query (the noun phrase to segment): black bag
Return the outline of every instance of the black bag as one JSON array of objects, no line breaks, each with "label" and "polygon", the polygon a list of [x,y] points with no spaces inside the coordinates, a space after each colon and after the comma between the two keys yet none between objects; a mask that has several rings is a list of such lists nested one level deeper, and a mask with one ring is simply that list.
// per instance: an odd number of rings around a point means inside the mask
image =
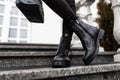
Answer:
[{"label": "black bag", "polygon": [[16,0],[16,5],[25,16],[30,22],[43,23],[44,21],[44,13],[42,3],[42,1],[40,1],[39,5],[37,4],[32,0]]}]

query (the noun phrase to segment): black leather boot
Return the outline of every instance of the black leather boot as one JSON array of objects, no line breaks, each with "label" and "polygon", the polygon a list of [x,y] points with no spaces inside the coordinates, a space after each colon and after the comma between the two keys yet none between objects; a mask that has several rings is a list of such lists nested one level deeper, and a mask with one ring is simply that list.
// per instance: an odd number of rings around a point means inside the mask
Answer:
[{"label": "black leather boot", "polygon": [[67,67],[71,66],[70,62],[69,53],[68,55],[70,47],[71,37],[67,36],[62,36],[60,43],[57,50],[57,54],[55,56],[53,60],[52,66],[55,67],[61,68],[62,67]]},{"label": "black leather boot", "polygon": [[93,38],[95,42],[96,48],[95,52],[92,54],[91,54],[88,52],[87,51],[83,58],[83,62],[87,65],[90,64],[90,63],[95,57],[98,53],[99,51],[99,40],[103,37],[104,33],[104,30],[100,29],[98,29],[98,28],[85,23],[80,19],[78,17],[78,21],[80,26],[81,27]]},{"label": "black leather boot", "polygon": [[82,43],[83,47],[85,50],[86,51],[84,57],[83,56],[83,61],[86,65],[90,64],[98,53],[99,51],[99,41],[101,37],[102,39],[104,32],[104,30],[100,29],[98,29],[89,25],[86,24],[79,19],[75,19],[77,20],[72,20],[72,24],[73,24],[72,28],[73,30],[77,35],[80,39]]}]

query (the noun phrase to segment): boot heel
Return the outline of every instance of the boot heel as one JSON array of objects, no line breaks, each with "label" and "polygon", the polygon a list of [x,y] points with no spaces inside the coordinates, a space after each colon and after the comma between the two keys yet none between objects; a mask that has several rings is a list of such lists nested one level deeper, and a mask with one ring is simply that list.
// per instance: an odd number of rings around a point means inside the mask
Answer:
[{"label": "boot heel", "polygon": [[105,31],[101,29],[100,28],[99,37],[101,39],[102,39],[104,35]]}]

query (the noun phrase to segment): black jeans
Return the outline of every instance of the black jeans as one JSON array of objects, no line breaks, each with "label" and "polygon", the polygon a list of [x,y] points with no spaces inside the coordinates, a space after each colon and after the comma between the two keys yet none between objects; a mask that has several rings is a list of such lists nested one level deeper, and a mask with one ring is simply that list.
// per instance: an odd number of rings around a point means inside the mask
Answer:
[{"label": "black jeans", "polygon": [[74,19],[76,19],[76,14],[75,13],[70,6],[69,3],[71,4],[71,0],[43,0],[48,6],[62,18],[64,19],[62,20],[68,21]]},{"label": "black jeans", "polygon": [[[62,33],[62,37],[66,36],[66,33],[68,37],[71,38],[72,38],[72,36],[73,32],[68,24],[65,20],[63,20],[63,24]],[[75,0],[66,0],[69,5],[74,12],[75,13],[76,13],[75,4]],[[70,42],[69,41],[69,43],[70,43]]]},{"label": "black jeans", "polygon": [[72,36],[73,32],[71,28],[68,24],[70,24],[68,22],[72,19],[76,19],[76,15],[75,4],[75,0],[43,0],[49,7],[61,17],[63,18],[63,29],[62,36],[63,38],[66,34],[70,37],[68,38],[72,38]]}]

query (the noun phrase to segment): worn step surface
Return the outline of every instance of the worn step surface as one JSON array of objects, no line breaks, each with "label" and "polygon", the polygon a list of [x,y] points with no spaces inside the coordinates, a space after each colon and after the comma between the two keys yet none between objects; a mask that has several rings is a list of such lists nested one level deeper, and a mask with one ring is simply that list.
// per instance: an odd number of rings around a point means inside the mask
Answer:
[{"label": "worn step surface", "polygon": [[[59,45],[52,45],[54,44],[49,45],[45,44],[12,44],[4,43],[0,43],[0,68],[4,68],[19,67],[28,67],[26,66],[33,67],[31,66],[38,67],[51,67],[52,65],[52,60],[56,53],[57,47]],[[70,54],[71,62],[72,66],[75,66],[84,65],[83,61],[82,63],[82,58],[84,54],[84,50],[81,48],[72,48],[69,54]],[[115,52],[100,52],[98,55],[91,64],[98,64],[113,63],[113,55],[117,53]]]},{"label": "worn step surface", "polygon": [[0,70],[0,80],[120,80],[120,64],[118,63],[115,63],[111,64],[106,64],[85,66],[77,66],[66,68],[33,68],[35,67],[28,69],[30,68],[24,69],[18,69]]}]

